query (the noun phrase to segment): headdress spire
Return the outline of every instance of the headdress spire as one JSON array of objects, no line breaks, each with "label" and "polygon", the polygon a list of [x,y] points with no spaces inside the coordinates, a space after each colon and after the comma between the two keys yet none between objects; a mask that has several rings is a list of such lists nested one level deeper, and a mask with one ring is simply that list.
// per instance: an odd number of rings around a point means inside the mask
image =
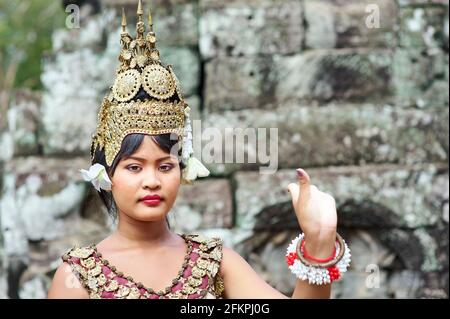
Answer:
[{"label": "headdress spire", "polygon": [[153,32],[153,22],[151,10],[149,7],[148,19],[149,31]]},{"label": "headdress spire", "polygon": [[122,29],[122,33],[126,33],[126,29],[127,25],[125,11],[123,7],[122,8],[122,24],[121,22]]},{"label": "headdress spire", "polygon": [[142,0],[139,0],[138,5],[137,12],[138,20],[136,26],[136,38],[138,39],[142,38],[145,31],[145,25],[142,19],[144,12],[142,8]]},{"label": "headdress spire", "polygon": [[138,17],[138,21],[141,22],[142,22],[142,16],[144,12],[143,13],[142,4],[142,0],[139,0],[138,3],[137,13]]}]

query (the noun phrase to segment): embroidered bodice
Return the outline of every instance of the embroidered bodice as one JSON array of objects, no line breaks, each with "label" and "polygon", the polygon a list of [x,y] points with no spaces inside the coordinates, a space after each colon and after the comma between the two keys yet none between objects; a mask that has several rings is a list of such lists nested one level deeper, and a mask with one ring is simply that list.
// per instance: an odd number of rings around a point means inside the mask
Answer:
[{"label": "embroidered bodice", "polygon": [[195,299],[199,298],[212,299],[221,298],[224,290],[223,280],[219,272],[220,263],[222,258],[222,240],[216,237],[206,238],[200,235],[190,235],[180,234],[186,241],[188,248],[182,267],[176,278],[172,280],[171,285],[160,291],[155,291],[136,281],[131,277],[119,271],[104,258],[94,245],[82,247],[74,246],[62,256],[63,261],[68,263],[84,288],[88,291],[90,298],[105,299],[155,299],[180,298]]}]

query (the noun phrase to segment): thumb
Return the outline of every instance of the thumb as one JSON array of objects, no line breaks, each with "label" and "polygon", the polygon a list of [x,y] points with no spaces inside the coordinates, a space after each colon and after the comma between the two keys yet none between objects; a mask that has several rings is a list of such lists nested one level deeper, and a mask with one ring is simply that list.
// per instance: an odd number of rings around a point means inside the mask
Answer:
[{"label": "thumb", "polygon": [[298,199],[299,203],[306,203],[309,199],[311,195],[311,180],[309,176],[306,171],[300,168],[297,169],[297,174],[299,181],[300,194]]}]

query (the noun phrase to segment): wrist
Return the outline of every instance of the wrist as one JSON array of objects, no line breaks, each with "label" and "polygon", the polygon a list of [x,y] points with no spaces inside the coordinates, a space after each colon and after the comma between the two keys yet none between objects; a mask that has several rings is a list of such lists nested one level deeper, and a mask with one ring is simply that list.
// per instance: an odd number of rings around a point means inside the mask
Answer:
[{"label": "wrist", "polygon": [[318,259],[323,259],[328,258],[333,255],[335,251],[336,239],[336,233],[328,238],[324,238],[320,239],[308,237],[305,234],[305,249],[309,254],[309,255]]}]

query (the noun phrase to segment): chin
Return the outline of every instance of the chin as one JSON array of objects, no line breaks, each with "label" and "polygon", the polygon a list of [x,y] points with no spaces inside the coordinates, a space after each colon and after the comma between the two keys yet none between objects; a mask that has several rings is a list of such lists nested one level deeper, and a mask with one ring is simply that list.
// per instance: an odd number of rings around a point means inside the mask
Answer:
[{"label": "chin", "polygon": [[167,213],[167,211],[162,207],[148,207],[143,209],[141,208],[132,215],[130,217],[140,221],[144,221],[153,222],[158,221],[165,220]]}]

